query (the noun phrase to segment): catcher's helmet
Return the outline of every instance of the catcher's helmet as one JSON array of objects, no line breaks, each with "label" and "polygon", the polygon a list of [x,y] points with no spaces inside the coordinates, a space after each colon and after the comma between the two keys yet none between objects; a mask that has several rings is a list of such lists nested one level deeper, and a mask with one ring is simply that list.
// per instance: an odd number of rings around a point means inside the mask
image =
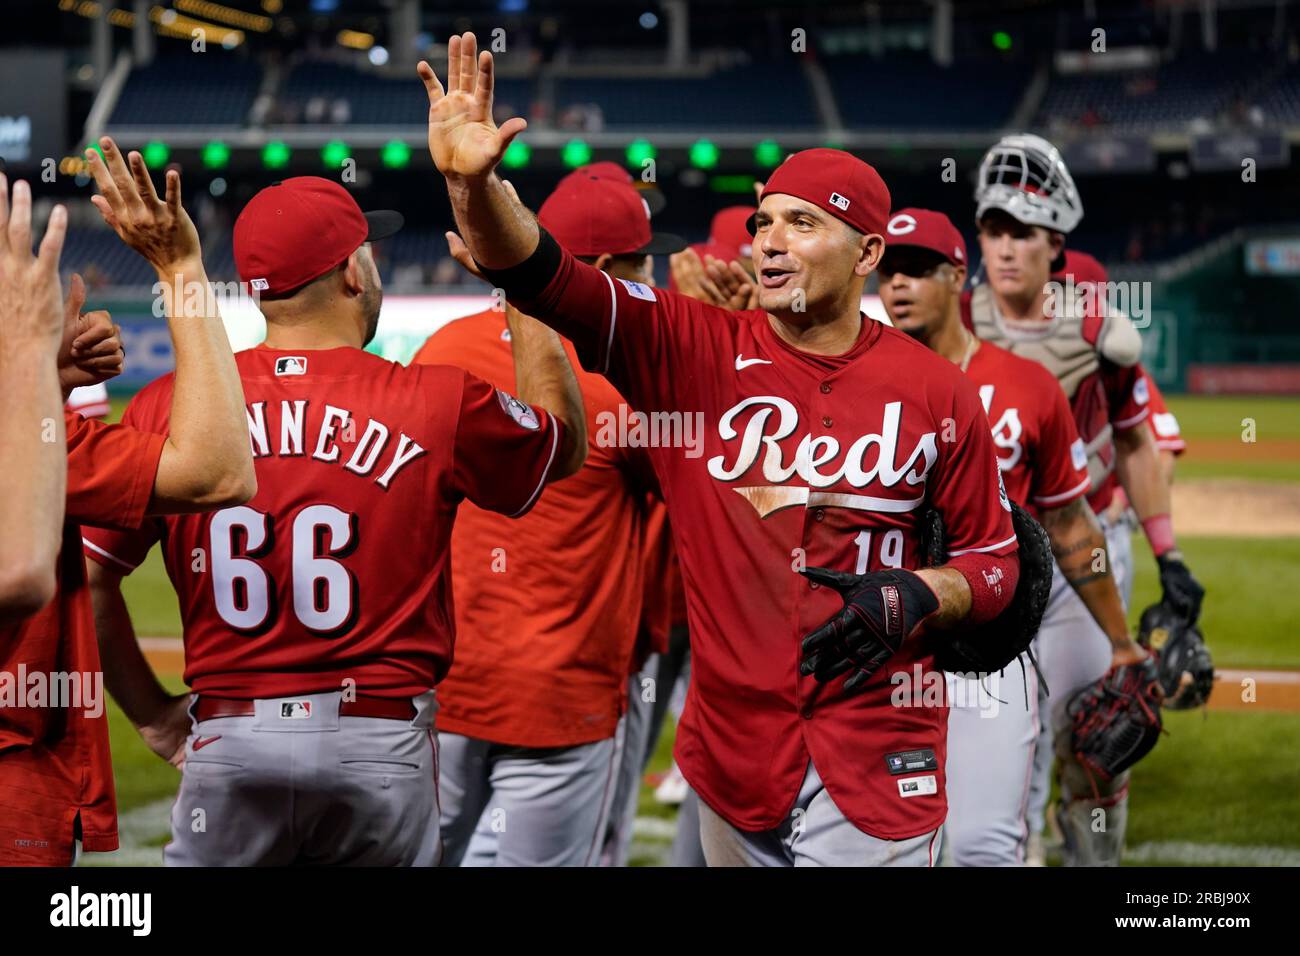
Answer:
[{"label": "catcher's helmet", "polygon": [[[1198,628],[1188,623],[1185,618],[1163,603],[1156,603],[1145,609],[1141,617],[1138,638],[1139,643],[1155,655],[1161,686],[1165,693],[1164,708],[1173,710],[1188,709],[1203,705],[1209,698],[1214,683],[1214,668],[1211,655]],[[1190,675],[1190,683],[1183,687],[1183,674]]]},{"label": "catcher's helmet", "polygon": [[1081,201],[1072,178],[1057,148],[1045,139],[1034,134],[1012,134],[1004,137],[987,152],[981,162],[975,194],[978,223],[989,209],[1000,209],[1022,223],[1040,226],[1062,233],[1070,233],[1084,216]]}]

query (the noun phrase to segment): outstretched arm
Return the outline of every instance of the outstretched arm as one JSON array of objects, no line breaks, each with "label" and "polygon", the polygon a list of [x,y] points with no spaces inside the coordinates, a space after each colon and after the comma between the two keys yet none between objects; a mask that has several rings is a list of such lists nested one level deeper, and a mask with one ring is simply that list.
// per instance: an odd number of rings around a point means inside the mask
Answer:
[{"label": "outstretched arm", "polygon": [[0,625],[17,622],[50,602],[56,589],[56,565],[65,506],[66,454],[63,412],[56,362],[62,327],[62,298],[57,265],[66,231],[67,215],[63,206],[54,206],[37,258],[32,255],[30,186],[22,180],[14,185],[11,211],[7,178],[0,173],[0,407],[0,457],[7,465],[6,486],[0,501]]},{"label": "outstretched arm", "polygon": [[514,137],[528,126],[525,120],[515,117],[498,128],[492,118],[493,62],[490,52],[477,53],[474,33],[451,37],[448,48],[448,76],[445,90],[428,62],[421,61],[417,68],[429,96],[428,145],[436,166],[445,178],[459,232],[476,261],[488,269],[506,269],[525,261],[538,246],[538,229],[534,217],[509,192],[494,171]]},{"label": "outstretched arm", "polygon": [[160,460],[149,512],[154,514],[202,511],[245,502],[255,494],[256,487],[242,387],[226,332],[217,311],[201,258],[198,233],[181,203],[180,172],[167,170],[165,198],[159,199],[140,153],[132,152],[124,159],[111,137],[99,140],[105,157],[90,149],[85,153],[100,193],[91,199],[108,224],[155,268],[175,349],[176,370],[168,436]]}]

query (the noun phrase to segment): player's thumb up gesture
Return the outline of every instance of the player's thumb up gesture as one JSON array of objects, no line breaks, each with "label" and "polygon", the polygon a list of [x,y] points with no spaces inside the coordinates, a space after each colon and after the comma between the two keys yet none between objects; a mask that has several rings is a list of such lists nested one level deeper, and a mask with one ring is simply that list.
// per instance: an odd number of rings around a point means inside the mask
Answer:
[{"label": "player's thumb up gesture", "polygon": [[104,156],[89,148],[85,154],[100,194],[90,198],[107,223],[133,249],[143,256],[160,274],[169,276],[188,267],[201,266],[200,245],[197,230],[181,203],[180,173],[173,169],[166,172],[165,198],[159,198],[140,152],[132,151],[125,159],[112,138],[103,137],[99,140]]},{"label": "player's thumb up gesture", "polygon": [[493,57],[488,51],[477,53],[475,34],[469,32],[449,39],[447,85],[445,90],[427,61],[420,61],[417,68],[429,96],[428,141],[431,156],[439,171],[448,178],[457,177],[475,178],[488,176],[500,161],[513,138],[525,129],[528,123],[520,117],[512,118],[498,128],[493,119]]}]

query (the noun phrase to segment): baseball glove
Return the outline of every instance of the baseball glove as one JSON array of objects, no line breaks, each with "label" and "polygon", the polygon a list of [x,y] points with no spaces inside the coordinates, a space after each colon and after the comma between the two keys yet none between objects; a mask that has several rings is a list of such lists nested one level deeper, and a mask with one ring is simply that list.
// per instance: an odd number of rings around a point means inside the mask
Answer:
[{"label": "baseball glove", "polygon": [[824,568],[810,567],[800,573],[817,584],[835,589],[844,602],[844,609],[802,639],[801,675],[814,675],[822,683],[851,670],[855,672],[844,681],[844,690],[849,693],[862,686],[916,629],[923,620],[939,608],[939,600],[925,582],[911,571],[893,570],[854,574]]},{"label": "baseball glove", "polygon": [[1211,654],[1198,628],[1163,602],[1150,605],[1142,613],[1137,641],[1155,657],[1159,681],[1165,695],[1163,707],[1173,710],[1189,709],[1205,705],[1210,695],[1214,680],[1214,667]]},{"label": "baseball glove", "polygon": [[1154,747],[1162,728],[1157,671],[1154,659],[1148,657],[1141,662],[1115,667],[1095,683],[1078,691],[1067,704],[1066,710],[1071,722],[1071,746],[1076,758],[1089,772],[1109,781],[1135,764]]},{"label": "baseball glove", "polygon": [[[1011,502],[1012,522],[1018,544],[1019,576],[1016,591],[1009,606],[992,621],[926,635],[932,643],[937,668],[956,673],[986,673],[1000,671],[1027,650],[1040,625],[1050,594],[1054,560],[1046,531],[1020,505]],[[931,567],[946,563],[947,555],[943,525],[938,512],[931,510],[923,519],[923,554]]]}]

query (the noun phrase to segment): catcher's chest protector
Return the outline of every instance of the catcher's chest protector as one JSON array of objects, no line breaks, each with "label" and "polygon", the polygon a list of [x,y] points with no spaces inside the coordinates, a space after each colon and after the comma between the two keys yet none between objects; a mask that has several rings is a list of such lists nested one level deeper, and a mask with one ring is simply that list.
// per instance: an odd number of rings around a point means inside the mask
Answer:
[{"label": "catcher's chest protector", "polygon": [[[1060,311],[1050,320],[1027,322],[1007,319],[997,310],[990,285],[982,284],[972,290],[970,300],[970,324],[976,336],[1044,366],[1057,378],[1069,399],[1088,457],[1090,491],[1096,491],[1114,468],[1114,452],[1109,410],[1101,383],[1101,360],[1103,356],[1120,366],[1132,366],[1140,353],[1139,335],[1126,315],[1105,310],[1089,316],[1082,307]],[[1131,339],[1138,342],[1134,351]]]}]

